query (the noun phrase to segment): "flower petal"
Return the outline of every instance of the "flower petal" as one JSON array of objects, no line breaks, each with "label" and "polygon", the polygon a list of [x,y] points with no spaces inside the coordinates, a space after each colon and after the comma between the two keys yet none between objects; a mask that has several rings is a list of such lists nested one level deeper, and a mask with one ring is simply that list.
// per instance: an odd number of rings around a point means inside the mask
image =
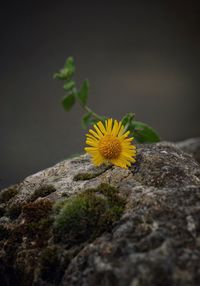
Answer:
[{"label": "flower petal", "polygon": [[132,142],[134,138],[133,137],[129,138],[130,131],[127,131],[125,127],[123,126],[121,121],[119,122],[110,118],[105,121],[105,125],[100,121],[92,127],[96,130],[90,129],[88,134],[86,134],[86,144],[90,146],[85,148],[85,150],[91,157],[94,165],[98,166],[104,163],[111,163],[119,167],[127,169],[133,163],[137,160],[135,159],[136,155],[136,146],[133,145]]}]

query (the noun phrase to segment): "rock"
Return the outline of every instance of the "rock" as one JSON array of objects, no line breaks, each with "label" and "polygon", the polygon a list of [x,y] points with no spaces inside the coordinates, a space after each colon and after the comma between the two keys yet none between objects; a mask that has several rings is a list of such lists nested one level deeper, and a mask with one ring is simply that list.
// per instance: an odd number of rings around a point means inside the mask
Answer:
[{"label": "rock", "polygon": [[174,144],[164,142],[150,145],[138,145],[137,162],[128,170],[112,166],[102,166],[97,168],[92,165],[87,155],[63,161],[54,166],[29,177],[19,184],[0,191],[0,277],[1,285],[40,285],[87,286],[100,285],[111,286],[186,285],[200,285],[200,167],[191,154],[184,153],[180,148],[186,150],[183,144]]},{"label": "rock", "polygon": [[177,143],[176,145],[180,148],[185,152],[192,154],[195,159],[200,163],[200,137],[198,138],[194,138],[188,139],[184,141]]}]

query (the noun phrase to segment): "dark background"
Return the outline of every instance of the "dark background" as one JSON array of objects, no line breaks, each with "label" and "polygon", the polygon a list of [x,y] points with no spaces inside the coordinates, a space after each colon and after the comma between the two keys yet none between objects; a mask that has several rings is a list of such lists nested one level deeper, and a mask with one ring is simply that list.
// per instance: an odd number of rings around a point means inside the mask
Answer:
[{"label": "dark background", "polygon": [[89,105],[98,113],[120,119],[126,112],[135,111],[137,119],[148,123],[158,130],[162,139],[176,141],[199,135],[200,117],[199,113],[200,71],[200,11],[198,1],[111,1],[28,1],[9,1],[1,5],[1,13],[0,94],[1,98],[0,111],[0,187],[14,183],[33,173],[50,166],[74,153],[82,152],[85,132],[81,130],[80,123],[82,112],[78,105],[69,113],[65,113],[60,104],[60,99],[64,94],[60,83],[52,79],[53,73],[63,66],[65,59],[71,54],[75,59],[77,69],[76,78],[79,84],[86,78],[90,79],[91,87]]}]

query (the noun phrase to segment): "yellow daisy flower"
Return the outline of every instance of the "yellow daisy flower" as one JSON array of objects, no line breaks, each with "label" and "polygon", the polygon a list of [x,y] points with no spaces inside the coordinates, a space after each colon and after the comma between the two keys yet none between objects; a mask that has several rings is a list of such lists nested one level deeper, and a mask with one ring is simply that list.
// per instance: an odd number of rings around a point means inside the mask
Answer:
[{"label": "yellow daisy flower", "polygon": [[98,166],[104,163],[111,163],[117,166],[127,169],[131,164],[135,162],[136,151],[136,147],[131,144],[133,138],[127,138],[131,131],[126,131],[121,121],[119,123],[117,120],[109,119],[105,121],[105,125],[100,121],[93,126],[95,130],[90,129],[88,134],[86,134],[87,139],[86,140],[86,144],[90,146],[85,148],[85,151],[91,155],[93,164]]}]

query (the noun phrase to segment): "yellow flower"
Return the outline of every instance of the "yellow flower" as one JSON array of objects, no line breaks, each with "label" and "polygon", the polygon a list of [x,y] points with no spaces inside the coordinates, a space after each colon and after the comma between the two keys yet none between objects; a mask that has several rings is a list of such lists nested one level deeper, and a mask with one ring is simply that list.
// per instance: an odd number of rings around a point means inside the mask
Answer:
[{"label": "yellow flower", "polygon": [[106,163],[111,163],[117,166],[127,169],[131,164],[135,162],[136,151],[136,147],[131,144],[133,138],[127,138],[131,131],[126,131],[121,121],[119,123],[117,120],[109,119],[105,121],[105,125],[100,121],[93,126],[95,130],[90,129],[88,134],[86,134],[87,139],[86,140],[86,144],[90,146],[85,148],[85,151],[91,155],[93,164],[97,166]]}]

